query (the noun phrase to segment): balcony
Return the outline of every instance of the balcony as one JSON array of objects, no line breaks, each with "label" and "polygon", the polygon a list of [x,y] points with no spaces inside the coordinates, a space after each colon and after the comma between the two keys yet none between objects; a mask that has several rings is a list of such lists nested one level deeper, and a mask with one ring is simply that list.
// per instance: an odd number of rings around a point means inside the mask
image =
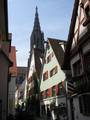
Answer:
[{"label": "balcony", "polygon": [[83,73],[77,76],[73,77],[72,76],[72,80],[74,84],[75,89],[77,93],[81,93],[90,91],[90,74]]}]

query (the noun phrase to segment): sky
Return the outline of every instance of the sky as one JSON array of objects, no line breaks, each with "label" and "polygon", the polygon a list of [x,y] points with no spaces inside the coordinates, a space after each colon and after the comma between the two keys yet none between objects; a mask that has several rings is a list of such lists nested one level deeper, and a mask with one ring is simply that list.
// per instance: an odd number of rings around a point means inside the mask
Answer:
[{"label": "sky", "polygon": [[8,15],[9,33],[12,33],[12,46],[15,46],[17,51],[16,53],[17,61],[17,66],[27,66],[28,58],[29,58],[30,46],[30,39],[31,33],[33,29],[35,15],[35,11],[36,5],[38,8],[39,19],[40,23],[41,29],[44,33],[44,37],[46,41],[48,37],[50,38],[54,38],[63,40],[67,40],[68,36],[69,29],[71,18],[73,6],[74,0],[8,0]]}]

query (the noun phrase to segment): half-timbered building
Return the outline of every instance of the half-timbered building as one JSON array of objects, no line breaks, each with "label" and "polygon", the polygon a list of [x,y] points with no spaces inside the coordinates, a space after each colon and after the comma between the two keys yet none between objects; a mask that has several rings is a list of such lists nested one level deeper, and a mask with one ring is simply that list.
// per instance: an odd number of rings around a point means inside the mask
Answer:
[{"label": "half-timbered building", "polygon": [[69,120],[89,120],[90,118],[90,0],[75,0],[72,16],[70,28],[69,32],[67,45],[66,48],[64,61],[63,68],[68,71],[66,72],[69,73],[70,73],[71,70],[71,76],[70,78],[70,74],[68,74],[67,75],[69,79],[66,81],[71,84],[67,84],[68,85],[67,88],[71,88],[69,87],[72,83],[71,89],[68,89],[70,92],[68,99],[68,107],[69,115],[68,113]]}]

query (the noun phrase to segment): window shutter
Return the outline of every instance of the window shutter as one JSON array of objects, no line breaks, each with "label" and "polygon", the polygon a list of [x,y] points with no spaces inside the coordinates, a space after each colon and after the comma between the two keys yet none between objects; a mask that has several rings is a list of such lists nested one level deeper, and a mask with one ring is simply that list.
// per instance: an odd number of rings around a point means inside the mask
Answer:
[{"label": "window shutter", "polygon": [[52,96],[55,96],[56,94],[55,86],[53,87],[52,88]]},{"label": "window shutter", "polygon": [[64,95],[65,93],[66,90],[65,89],[65,81],[62,81],[62,91]]},{"label": "window shutter", "polygon": [[51,97],[52,93],[52,89],[50,88],[46,90],[46,95],[47,97]]},{"label": "window shutter", "polygon": [[56,85],[56,95],[59,95],[59,85]]}]

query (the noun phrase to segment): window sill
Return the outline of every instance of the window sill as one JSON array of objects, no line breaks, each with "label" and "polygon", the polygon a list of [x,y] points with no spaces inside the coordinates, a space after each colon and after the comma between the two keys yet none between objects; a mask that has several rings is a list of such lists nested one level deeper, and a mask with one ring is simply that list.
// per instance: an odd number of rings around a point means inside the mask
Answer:
[{"label": "window sill", "polygon": [[[72,77],[73,82],[74,81],[78,81],[78,79],[82,78],[85,74],[83,71],[81,74],[77,75]],[[76,80],[76,79],[77,79],[77,80]]]}]

